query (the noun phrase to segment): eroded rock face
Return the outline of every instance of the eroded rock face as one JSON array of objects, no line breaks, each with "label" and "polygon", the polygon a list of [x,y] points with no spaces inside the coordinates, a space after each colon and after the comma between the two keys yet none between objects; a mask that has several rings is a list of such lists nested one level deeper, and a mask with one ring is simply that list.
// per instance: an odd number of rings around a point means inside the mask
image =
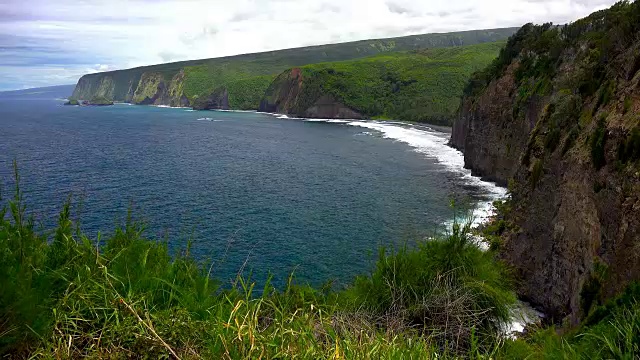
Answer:
[{"label": "eroded rock face", "polygon": [[195,99],[193,103],[193,108],[197,110],[211,110],[218,109],[225,110],[229,109],[229,102],[228,98],[229,94],[226,88],[218,88],[212,92],[209,96],[202,98]]},{"label": "eroded rock face", "polygon": [[476,98],[464,98],[462,105],[462,109],[457,119],[454,123],[450,144],[457,149],[464,151],[465,165],[472,170],[473,174],[506,186],[508,181],[515,173],[521,153],[526,144],[535,121],[530,118],[535,116],[543,104],[533,100],[527,105],[532,108],[531,114],[521,119],[514,119],[512,115],[515,98],[516,85],[514,79],[514,74],[517,64],[513,64],[507,70],[504,76],[490,83],[482,94]]},{"label": "eroded rock face", "polygon": [[[520,55],[476,95],[463,98],[460,114],[453,127],[451,145],[464,152],[465,165],[476,174],[503,184],[510,183],[512,210],[504,216],[510,227],[503,235],[502,258],[512,266],[518,275],[519,294],[547,313],[554,322],[567,321],[576,325],[589,309],[589,303],[602,302],[618,293],[631,281],[640,280],[640,158],[627,155],[634,146],[633,133],[640,130],[640,66],[635,65],[640,53],[640,41],[623,49],[606,64],[607,76],[598,90],[585,96],[567,87],[585,66],[589,46],[563,49],[555,76],[549,80],[547,91],[540,95],[532,91],[544,78],[524,78],[518,83],[515,76],[522,64]],[[602,94],[611,94],[605,102]],[[594,279],[598,279],[597,286],[593,287]]]},{"label": "eroded rock face", "polygon": [[180,70],[172,79],[169,86],[168,95],[170,99],[168,106],[177,107],[186,107],[190,106],[190,102],[184,93],[184,85],[185,75],[184,70]]},{"label": "eroded rock face", "polygon": [[97,77],[93,74],[91,75],[86,75],[80,78],[72,95],[73,99],[90,99],[98,97],[110,99],[114,99],[115,82],[111,76],[105,76]]},{"label": "eroded rock face", "polygon": [[279,75],[272,83],[267,90],[265,95],[260,104],[258,111],[275,113],[292,114],[300,112],[298,101],[299,94],[302,90],[302,84],[303,78],[300,68],[294,68]]},{"label": "eroded rock face", "polygon": [[142,75],[132,99],[133,103],[141,105],[164,105],[169,103],[168,87],[163,75],[159,73],[149,72],[142,73]]},{"label": "eroded rock face", "polygon": [[322,95],[312,106],[305,110],[303,117],[314,118],[344,119],[361,119],[364,117],[357,112],[349,108],[340,102],[336,101],[331,95]]},{"label": "eroded rock face", "polygon": [[298,117],[315,118],[344,119],[360,119],[365,118],[360,113],[346,106],[331,95],[315,91],[305,86],[305,80],[300,68],[294,68],[279,75],[270,86],[260,104],[259,111],[285,114]]}]

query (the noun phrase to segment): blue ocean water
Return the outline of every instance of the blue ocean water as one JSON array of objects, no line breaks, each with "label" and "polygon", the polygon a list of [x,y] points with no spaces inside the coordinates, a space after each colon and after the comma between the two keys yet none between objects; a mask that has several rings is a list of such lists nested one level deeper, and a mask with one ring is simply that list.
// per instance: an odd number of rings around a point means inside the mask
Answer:
[{"label": "blue ocean water", "polygon": [[214,273],[225,282],[242,269],[261,280],[271,271],[276,283],[282,283],[294,269],[297,279],[317,284],[331,279],[343,284],[372,268],[379,246],[400,246],[432,235],[453,217],[450,199],[468,199],[485,207],[488,201],[503,194],[502,190],[473,178],[463,168],[462,155],[445,145],[449,135],[429,128],[389,122],[308,121],[257,113],[204,111],[119,104],[109,107],[62,107],[62,101],[45,96],[0,98],[0,180],[4,197],[9,196],[13,184],[11,163],[15,158],[18,162],[28,209],[45,229],[52,227],[65,199],[72,194],[82,229],[94,237],[100,232],[107,236],[125,217],[130,206],[135,217],[145,221],[149,238],[167,239],[173,251],[184,249],[188,241],[192,241],[191,254],[202,260],[215,261]]}]

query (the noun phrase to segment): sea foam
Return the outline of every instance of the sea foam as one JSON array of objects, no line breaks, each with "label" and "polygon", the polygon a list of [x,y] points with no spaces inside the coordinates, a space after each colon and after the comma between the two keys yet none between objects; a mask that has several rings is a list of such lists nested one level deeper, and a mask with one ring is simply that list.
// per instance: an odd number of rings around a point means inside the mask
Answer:
[{"label": "sea foam", "polygon": [[374,121],[349,121],[348,125],[375,130],[381,133],[383,137],[406,143],[418,152],[436,160],[442,166],[444,170],[458,175],[462,182],[480,188],[486,195],[484,200],[477,203],[472,216],[473,225],[476,226],[484,222],[493,215],[493,201],[507,197],[507,190],[491,182],[483,181],[478,177],[472,176],[471,170],[465,168],[463,153],[449,146],[449,134],[435,130],[427,126],[417,127],[413,125],[398,122]]},{"label": "sea foam", "polygon": [[[458,175],[460,180],[464,183],[481,189],[484,200],[476,203],[471,220],[474,226],[484,223],[494,214],[493,201],[505,198],[508,191],[492,182],[484,181],[480,177],[472,176],[471,170],[465,168],[464,154],[448,145],[450,134],[436,130],[426,125],[416,125],[395,121],[348,120],[344,119],[301,119],[306,122],[320,122],[344,124],[374,130],[380,133],[383,137],[405,143],[412,147],[415,151],[433,159],[442,166],[442,170]],[[280,118],[289,118],[285,115],[272,114]],[[444,224],[449,227],[453,221]],[[464,221],[465,219],[457,219]]]}]

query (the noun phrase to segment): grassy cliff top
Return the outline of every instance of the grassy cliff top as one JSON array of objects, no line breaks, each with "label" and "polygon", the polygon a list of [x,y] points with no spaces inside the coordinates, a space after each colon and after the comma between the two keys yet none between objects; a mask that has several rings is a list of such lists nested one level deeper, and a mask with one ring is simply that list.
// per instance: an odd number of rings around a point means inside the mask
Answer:
[{"label": "grassy cliff top", "polygon": [[[205,96],[216,88],[230,82],[268,75],[274,76],[290,67],[321,62],[346,60],[365,57],[381,53],[412,50],[426,48],[435,48],[475,44],[503,40],[515,32],[516,28],[499,29],[483,30],[436,34],[426,34],[385,39],[369,40],[280,50],[216,58],[176,62],[84,75],[79,81],[74,96],[88,98],[98,92],[101,87],[109,87],[108,95],[115,100],[124,101],[132,88],[134,91],[143,74],[150,72],[160,74],[167,82],[183,68],[186,74],[184,93],[190,99],[199,96]],[[256,94],[249,94],[249,98],[254,99]],[[244,103],[245,99],[240,99],[237,103]]]},{"label": "grassy cliff top", "polygon": [[[300,68],[302,72],[303,92],[297,99],[299,108],[305,109],[311,106],[319,95],[327,94],[363,115],[372,118],[394,119],[409,121],[425,121],[450,126],[450,121],[459,105],[459,98],[469,76],[475,71],[483,68],[493,60],[505,43],[499,42],[482,44],[379,54],[371,57],[337,62],[327,62],[307,65]],[[287,77],[279,77],[283,82]]]}]

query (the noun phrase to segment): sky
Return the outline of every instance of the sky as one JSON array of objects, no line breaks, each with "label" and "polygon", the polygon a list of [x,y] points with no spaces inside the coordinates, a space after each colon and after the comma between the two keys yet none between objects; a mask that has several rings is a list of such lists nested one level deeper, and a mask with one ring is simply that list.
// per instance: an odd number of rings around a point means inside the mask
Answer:
[{"label": "sky", "polygon": [[428,33],[520,26],[528,22],[565,24],[614,4],[615,0],[240,0],[89,0],[81,1],[59,0],[0,0],[0,91],[63,84],[74,84],[82,74],[167,62],[214,57],[330,43]]}]

